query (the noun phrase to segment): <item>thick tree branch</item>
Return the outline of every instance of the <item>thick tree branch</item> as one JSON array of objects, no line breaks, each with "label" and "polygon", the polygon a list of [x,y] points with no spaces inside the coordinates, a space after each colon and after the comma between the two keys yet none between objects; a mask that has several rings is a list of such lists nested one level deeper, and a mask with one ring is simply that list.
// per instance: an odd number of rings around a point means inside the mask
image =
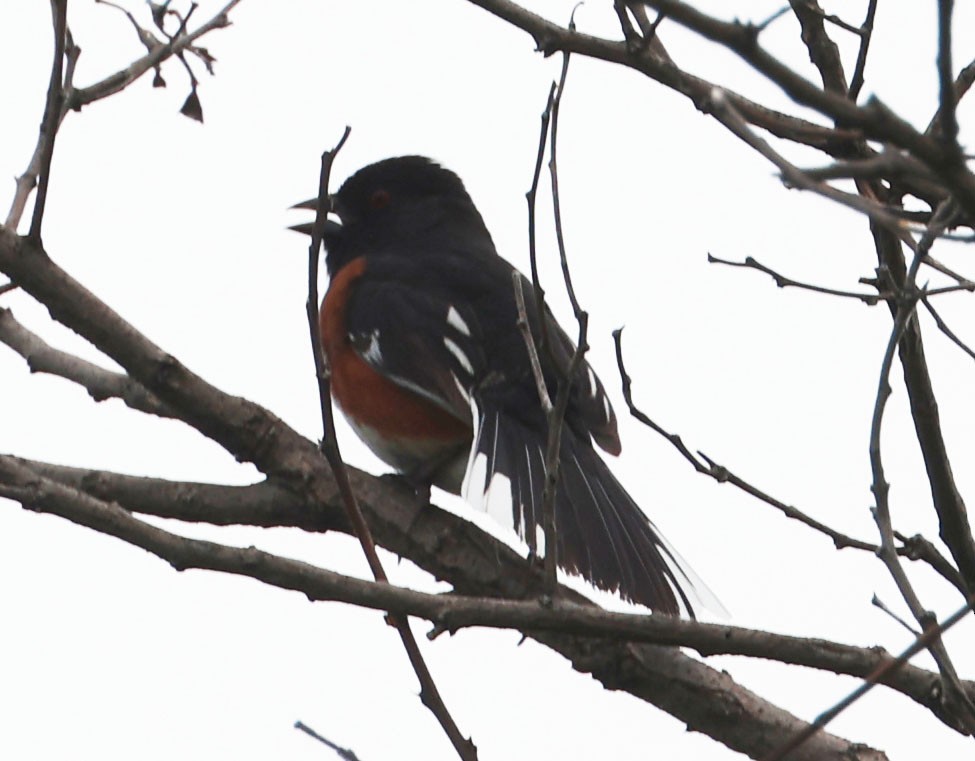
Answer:
[{"label": "thick tree branch", "polygon": [[[250,548],[245,549],[185,538],[133,518],[127,510],[42,475],[26,461],[0,455],[0,491],[31,509],[49,512],[122,539],[158,555],[178,569],[201,568],[251,577],[275,586],[302,592],[311,599],[338,601],[427,619],[436,625],[436,631],[455,631],[467,627],[514,628],[541,640],[547,633],[606,638],[605,648],[624,647],[627,641],[691,647],[704,655],[731,654],[768,659],[869,679],[893,659],[880,648],[860,648],[819,639],[794,637],[727,626],[707,624],[668,617],[615,613],[601,610],[564,586],[559,589],[559,604],[551,608],[534,602],[429,594],[356,579]],[[888,672],[878,681],[932,709],[937,709],[937,675],[906,664]],[[965,685],[975,695],[975,683]]]},{"label": "thick tree branch", "polygon": [[[723,654],[762,658],[865,678],[888,657],[880,647],[863,648],[817,639],[804,638],[663,617],[612,613],[599,609],[565,586],[559,588],[559,600],[578,606],[567,612],[560,606],[545,609],[533,604],[509,618],[493,619],[490,611],[514,609],[501,606],[460,603],[430,619],[448,631],[467,626],[509,626],[520,629],[562,627],[567,618],[572,620],[570,632],[661,644],[691,647],[703,655]],[[311,531],[338,531],[351,534],[337,489],[329,502],[315,510],[290,492],[267,482],[241,487],[166,481],[55,465],[0,455],[0,463],[19,465],[40,477],[133,512],[167,518],[221,525],[292,526]],[[422,535],[410,538],[411,559],[472,595],[502,596],[532,601],[542,588],[541,575],[500,542],[460,519],[431,505],[416,520]],[[399,517],[409,513],[409,493],[355,469],[349,471],[370,522],[384,527],[383,543],[394,552],[403,552],[402,538],[396,538]],[[936,674],[908,665],[883,682],[930,709],[939,709]],[[451,570],[448,576],[436,568],[440,557],[474,558],[473,568]],[[488,571],[492,575],[490,582],[476,579]],[[975,682],[965,685],[975,696]],[[547,611],[550,618],[537,615],[538,610]]]},{"label": "thick tree branch", "polygon": [[[894,144],[910,151],[942,178],[963,204],[968,217],[975,217],[975,178],[966,169],[946,156],[940,144],[917,131],[874,98],[861,108],[846,98],[823,91],[765,52],[758,44],[755,28],[744,24],[718,21],[685,4],[671,0],[651,0],[648,4],[671,19],[738,54],[801,105],[811,107],[844,126],[840,129],[827,128],[763,107],[723,87],[730,103],[746,121],[779,137],[808,145],[840,158],[860,154],[859,143],[865,137]],[[689,97],[699,109],[706,111],[715,84],[688,74],[669,61],[652,54],[646,49],[567,30],[507,0],[467,0],[532,35],[540,51],[547,55],[560,51],[572,52],[632,68]],[[929,189],[908,187],[906,191],[935,204],[944,197],[930,198]]]}]

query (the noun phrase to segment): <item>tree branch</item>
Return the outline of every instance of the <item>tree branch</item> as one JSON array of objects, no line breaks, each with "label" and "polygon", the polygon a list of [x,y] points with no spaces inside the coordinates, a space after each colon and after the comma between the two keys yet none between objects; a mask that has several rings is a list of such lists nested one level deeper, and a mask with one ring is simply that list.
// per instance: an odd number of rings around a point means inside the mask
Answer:
[{"label": "tree branch", "polygon": [[98,402],[113,398],[120,399],[133,409],[162,417],[173,418],[176,414],[152,394],[125,374],[110,371],[69,353],[56,349],[48,344],[39,336],[29,330],[16,320],[11,310],[0,307],[0,341],[8,346],[25,359],[31,372],[45,373],[64,378],[84,387],[92,398]]},{"label": "tree branch", "polygon": [[[890,670],[891,656],[880,648],[860,648],[819,639],[797,637],[658,616],[606,612],[565,587],[559,589],[560,605],[548,608],[535,602],[424,593],[358,579],[250,548],[234,548],[210,542],[185,538],[136,519],[125,509],[49,479],[18,459],[0,455],[0,491],[31,509],[51,513],[119,538],[156,554],[179,570],[198,568],[245,576],[282,588],[298,591],[312,599],[335,601],[427,619],[436,625],[435,631],[454,631],[473,626],[517,629],[536,639],[571,636],[606,639],[600,647],[638,653],[627,641],[690,647],[705,655],[730,654],[767,659],[865,678],[885,668],[880,682],[933,710],[938,710],[936,675],[905,663]],[[975,683],[965,683],[965,688],[975,693]],[[673,650],[668,655],[686,660]],[[537,572],[535,584],[542,584]],[[650,651],[662,655],[658,647]]]}]

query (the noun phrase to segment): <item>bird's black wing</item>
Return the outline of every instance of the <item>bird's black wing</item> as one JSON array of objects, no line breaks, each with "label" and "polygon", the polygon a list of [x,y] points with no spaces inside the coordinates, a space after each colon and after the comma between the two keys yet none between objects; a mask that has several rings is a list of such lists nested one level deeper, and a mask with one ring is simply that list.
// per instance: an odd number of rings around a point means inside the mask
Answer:
[{"label": "bird's black wing", "polygon": [[479,333],[469,303],[449,290],[429,286],[423,269],[401,260],[380,258],[371,259],[362,276],[355,281],[345,313],[346,328],[353,345],[368,364],[395,383],[428,399],[463,421],[472,421],[470,390],[485,370],[485,358]]},{"label": "bird's black wing", "polygon": [[[545,451],[549,423],[539,400],[524,337],[518,328],[511,266],[499,259],[489,262],[440,255],[428,264],[421,258],[370,257],[367,269],[355,286],[346,315],[348,330],[362,357],[391,380],[422,395],[459,416],[472,415],[475,432],[464,491],[467,498],[519,532],[533,551],[541,549],[538,537],[546,476]],[[602,386],[585,363],[574,380],[569,410],[563,428],[555,507],[560,565],[604,589],[618,591],[626,598],[665,613],[693,612],[684,590],[692,587],[689,574],[593,448],[590,436],[617,452],[616,421]],[[566,368],[575,345],[547,314],[550,353],[543,349],[540,358],[550,395],[555,396],[560,368]],[[522,278],[532,331],[540,335],[531,285]]]}]

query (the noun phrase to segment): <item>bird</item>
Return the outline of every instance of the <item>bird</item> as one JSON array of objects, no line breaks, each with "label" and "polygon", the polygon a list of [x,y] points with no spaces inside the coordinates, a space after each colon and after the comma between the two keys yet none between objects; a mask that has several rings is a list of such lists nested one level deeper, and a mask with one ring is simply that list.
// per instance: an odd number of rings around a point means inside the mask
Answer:
[{"label": "bird", "polygon": [[[383,461],[416,486],[433,485],[487,507],[517,531],[536,554],[545,482],[548,421],[519,317],[526,318],[535,341],[547,340],[536,361],[551,399],[568,370],[575,345],[544,305],[540,311],[531,282],[498,253],[487,226],[459,176],[427,157],[410,155],[384,159],[355,171],[329,199],[330,212],[322,235],[329,283],[320,311],[322,345],[330,368],[332,397],[357,435]],[[703,585],[630,496],[594,447],[616,456],[622,451],[616,416],[605,389],[592,367],[582,360],[571,378],[561,436],[555,507],[557,558],[562,569],[656,613],[694,618]],[[520,287],[527,306],[519,313],[514,288]],[[313,225],[305,222],[291,228],[310,236]],[[318,198],[297,204],[295,208],[317,209]],[[494,506],[502,489],[501,510]]]}]

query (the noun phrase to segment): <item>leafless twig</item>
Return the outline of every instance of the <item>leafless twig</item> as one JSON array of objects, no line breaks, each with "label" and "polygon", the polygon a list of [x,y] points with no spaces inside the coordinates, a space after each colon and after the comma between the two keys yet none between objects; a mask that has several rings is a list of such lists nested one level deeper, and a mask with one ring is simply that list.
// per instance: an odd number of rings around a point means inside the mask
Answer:
[{"label": "leafless twig", "polygon": [[517,271],[512,270],[512,281],[518,318],[517,325],[523,336],[530,362],[533,376],[541,405],[546,415],[552,410],[553,405],[546,386],[537,348],[531,329],[525,301],[523,276]]},{"label": "leafless twig", "polygon": [[868,50],[871,41],[878,0],[869,0],[868,8],[864,22],[857,31],[861,38],[858,54],[849,88],[849,99],[855,103],[864,84],[864,76]]},{"label": "leafless twig", "polygon": [[[573,384],[587,351],[588,314],[581,309],[573,287],[566,252],[561,213],[557,160],[557,145],[559,113],[567,79],[570,54],[564,52],[560,79],[553,99],[550,127],[551,136],[549,165],[556,237],[564,282],[578,325],[578,338],[570,360],[566,368],[556,367],[560,374],[554,404],[547,414],[548,432],[545,467],[546,477],[542,505],[543,530],[545,538],[545,551],[544,560],[545,576],[550,594],[554,594],[557,584],[557,572],[558,552],[555,507],[563,425]],[[574,19],[570,19],[569,30],[575,30]]]},{"label": "leafless twig", "polygon": [[[331,467],[340,491],[344,505],[376,582],[388,582],[388,578],[379,558],[371,531],[358,504],[335,434],[334,418],[330,394],[330,378],[322,345],[318,309],[318,265],[323,234],[330,207],[328,188],[332,164],[350,134],[348,126],[333,150],[323,152],[316,215],[312,230],[309,251],[307,313],[315,368],[318,384],[324,433],[321,447]],[[477,761],[477,751],[473,742],[462,735],[443,700],[406,619],[399,616],[389,615],[388,620],[397,630],[421,687],[420,700],[434,715],[443,728],[459,757],[465,761]]]},{"label": "leafless twig", "polygon": [[[896,314],[881,366],[880,377],[871,424],[869,448],[872,478],[871,489],[876,501],[874,513],[881,539],[881,550],[879,554],[916,621],[926,630],[933,615],[922,605],[900,562],[896,551],[889,502],[889,484],[885,477],[881,448],[881,432],[886,403],[891,393],[889,378],[895,352],[909,321],[916,320],[916,304],[921,295],[915,285],[917,272],[925,255],[933,242],[949,221],[954,209],[952,203],[946,202],[939,207],[927,231],[919,242],[898,301]],[[937,663],[945,683],[946,697],[950,694],[969,715],[966,722],[975,729],[975,706],[959,686],[957,673],[940,638],[934,636],[928,644],[928,648]]]},{"label": "leafless twig", "polygon": [[770,276],[779,288],[794,287],[819,293],[858,300],[870,306],[876,305],[880,300],[887,298],[884,294],[859,293],[834,289],[796,281],[783,275],[760,263],[749,255],[742,263],[718,258],[709,253],[707,262],[742,268],[754,269]]},{"label": "leafless twig", "polygon": [[862,697],[892,672],[902,667],[917,653],[928,647],[944,633],[965,618],[971,609],[970,604],[966,604],[942,622],[938,622],[926,628],[923,634],[918,638],[896,658],[885,663],[856,689],[830,709],[824,712],[804,730],[787,743],[765,757],[764,761],[782,761],[792,752],[824,728],[841,713]]},{"label": "leafless twig", "polygon": [[[878,545],[848,536],[813,518],[802,511],[773,497],[740,477],[702,452],[692,453],[678,434],[668,432],[636,406],[632,397],[632,380],[625,368],[622,349],[622,328],[612,331],[616,348],[617,367],[621,378],[624,401],[633,417],[665,438],[698,473],[705,475],[720,483],[729,483],[740,490],[778,510],[788,518],[799,522],[831,539],[836,549],[853,548],[875,555],[881,550]],[[917,546],[907,546],[906,541],[904,546],[896,548],[897,553],[911,559],[924,561],[965,595],[965,588],[956,569],[933,547],[920,551]]]},{"label": "leafless twig", "polygon": [[956,99],[952,59],[952,24],[953,0],[938,0],[938,21],[939,33],[937,67],[940,90],[939,113],[940,138],[944,143],[948,152],[960,159],[962,150],[958,144],[958,125],[956,111]]},{"label": "leafless twig", "polygon": [[898,615],[875,594],[874,594],[871,600],[871,604],[876,607],[909,632],[914,637],[920,636],[920,633],[902,617]]},{"label": "leafless twig", "polygon": [[[31,193],[43,176],[43,168],[50,165],[50,160],[45,158],[53,149],[53,134],[70,110],[79,110],[84,106],[112,95],[124,89],[148,71],[157,67],[163,61],[182,50],[192,47],[194,42],[215,29],[227,27],[231,23],[227,14],[242,0],[230,0],[210,19],[192,32],[183,35],[169,44],[158,45],[144,56],[123,69],[86,88],[77,88],[73,86],[75,67],[81,49],[72,42],[65,25],[63,56],[66,60],[63,80],[58,80],[61,89],[59,110],[55,114],[57,118],[53,123],[54,132],[47,132],[52,97],[59,97],[49,89],[47,106],[38,140],[27,168],[17,179],[14,196],[4,224],[9,228],[16,229],[20,223]],[[34,218],[38,215],[38,203],[35,201]]]},{"label": "leafless twig", "polygon": [[954,343],[971,358],[975,360],[975,352],[953,332],[932,305],[928,296],[931,294],[924,294],[920,299],[922,303],[934,319],[939,330],[943,333]]},{"label": "leafless twig", "polygon": [[152,394],[126,374],[110,371],[79,357],[52,347],[17,321],[9,309],[0,308],[0,340],[24,358],[32,372],[46,373],[70,380],[82,386],[96,402],[114,398],[122,399],[130,408],[162,417],[174,417],[174,412]]},{"label": "leafless twig", "polygon": [[63,78],[67,32],[66,14],[67,10],[67,0],[52,0],[54,38],[54,53],[45,107],[38,144],[40,159],[37,175],[39,179],[30,228],[28,235],[35,241],[40,241],[43,217],[45,209],[55,142],[61,118],[64,99]]},{"label": "leafless twig", "polygon": [[345,761],[359,761],[358,756],[350,749],[340,746],[321,735],[300,720],[295,722],[294,727],[308,735],[326,746],[335,752],[339,757]]}]

